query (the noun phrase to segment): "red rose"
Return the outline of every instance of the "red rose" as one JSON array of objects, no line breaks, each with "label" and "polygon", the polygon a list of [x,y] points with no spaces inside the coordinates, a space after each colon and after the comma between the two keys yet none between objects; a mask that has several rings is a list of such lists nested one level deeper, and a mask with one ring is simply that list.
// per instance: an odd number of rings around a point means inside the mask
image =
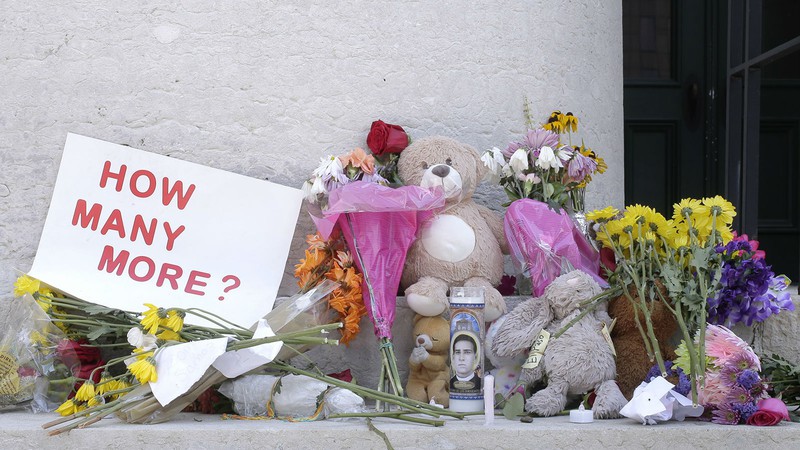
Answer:
[{"label": "red rose", "polygon": [[87,370],[91,370],[103,364],[99,348],[88,346],[88,341],[84,340],[78,341],[73,341],[65,339],[59,342],[57,349],[57,353],[64,364],[72,370],[74,376],[78,376],[82,373],[88,376]]},{"label": "red rose", "polygon": [[327,374],[329,377],[337,379],[342,381],[349,382],[347,383],[352,382],[353,377],[352,376],[350,369],[346,369],[346,370],[340,372]]},{"label": "red rose", "polygon": [[789,420],[788,409],[784,402],[781,399],[772,398],[763,399],[758,401],[758,410],[748,418],[747,425],[766,426],[771,426],[776,425],[783,420]]},{"label": "red rose", "polygon": [[367,137],[367,145],[374,154],[379,156],[385,153],[399,153],[408,146],[408,136],[402,127],[396,125],[384,123],[383,121],[377,120],[372,123],[370,132]]}]

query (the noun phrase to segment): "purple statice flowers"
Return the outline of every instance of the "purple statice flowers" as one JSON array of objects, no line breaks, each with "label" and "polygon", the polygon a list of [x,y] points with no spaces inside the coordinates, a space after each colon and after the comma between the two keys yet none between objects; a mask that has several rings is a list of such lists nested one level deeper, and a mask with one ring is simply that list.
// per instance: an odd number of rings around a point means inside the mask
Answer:
[{"label": "purple statice flowers", "polygon": [[[685,396],[691,392],[691,384],[688,377],[681,368],[676,365],[671,361],[665,361],[664,363],[666,371],[668,377],[677,377],[677,382],[674,389],[677,392]],[[659,365],[654,365],[648,372],[644,380],[648,383],[654,379],[662,375],[658,366]]]},{"label": "purple statice flowers", "polygon": [[716,247],[716,252],[722,256],[723,263],[721,269],[720,288],[715,297],[708,299],[708,323],[731,325],[742,322],[749,327],[755,322],[761,322],[770,316],[784,310],[793,311],[794,307],[790,294],[786,289],[789,283],[785,276],[776,276],[764,259],[763,252],[757,252],[757,241],[748,241],[747,236],[743,235],[732,240],[727,245]]}]

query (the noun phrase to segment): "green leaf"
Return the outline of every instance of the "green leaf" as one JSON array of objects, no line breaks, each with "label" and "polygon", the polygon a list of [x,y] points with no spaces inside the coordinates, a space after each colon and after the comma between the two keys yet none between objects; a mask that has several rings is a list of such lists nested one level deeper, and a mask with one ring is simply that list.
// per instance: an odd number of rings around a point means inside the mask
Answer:
[{"label": "green leaf", "polygon": [[109,308],[104,306],[98,305],[88,305],[82,308],[82,310],[90,315],[103,314],[114,314],[121,311],[117,309]]},{"label": "green leaf", "polygon": [[95,340],[105,334],[110,333],[114,330],[110,327],[106,326],[99,326],[87,334],[86,337],[89,340]]},{"label": "green leaf", "polygon": [[554,193],[555,189],[551,183],[544,183],[543,186],[543,195],[545,199],[549,199]]},{"label": "green leaf", "polygon": [[524,400],[523,396],[519,393],[514,393],[511,397],[507,402],[503,410],[503,414],[506,419],[511,420],[516,420],[520,416],[525,415],[524,408]]}]

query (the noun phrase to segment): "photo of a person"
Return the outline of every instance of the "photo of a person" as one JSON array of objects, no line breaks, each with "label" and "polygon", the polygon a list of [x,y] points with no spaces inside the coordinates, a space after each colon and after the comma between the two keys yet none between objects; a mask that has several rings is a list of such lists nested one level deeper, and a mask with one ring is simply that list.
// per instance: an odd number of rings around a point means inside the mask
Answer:
[{"label": "photo of a person", "polygon": [[480,391],[481,387],[480,369],[477,362],[479,359],[476,340],[469,334],[465,333],[455,337],[451,350],[451,370],[454,374],[450,380],[451,390],[460,391]]}]

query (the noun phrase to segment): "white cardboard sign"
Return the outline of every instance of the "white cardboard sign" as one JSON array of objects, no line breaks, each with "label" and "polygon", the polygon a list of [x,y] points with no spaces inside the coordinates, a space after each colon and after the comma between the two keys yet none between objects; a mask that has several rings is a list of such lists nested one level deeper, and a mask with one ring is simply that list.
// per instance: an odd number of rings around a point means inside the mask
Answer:
[{"label": "white cardboard sign", "polygon": [[[248,328],[272,308],[282,276],[302,200],[300,190],[75,134],[68,134],[55,187],[36,257],[30,275],[58,289],[87,301],[125,310],[144,311],[143,303],[152,303],[162,307],[201,308]],[[201,324],[205,321],[187,317],[187,322]]]}]

